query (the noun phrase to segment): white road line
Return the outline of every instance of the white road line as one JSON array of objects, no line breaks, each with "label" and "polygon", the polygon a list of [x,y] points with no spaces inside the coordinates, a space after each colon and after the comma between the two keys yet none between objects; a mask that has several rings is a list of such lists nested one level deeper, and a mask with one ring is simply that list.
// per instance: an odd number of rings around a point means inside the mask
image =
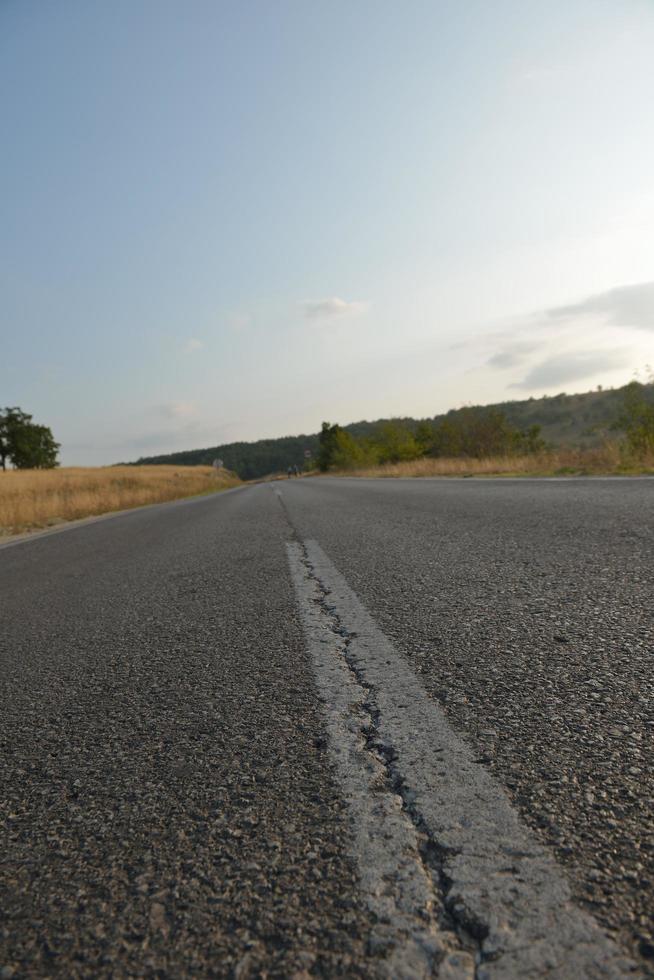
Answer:
[{"label": "white road line", "polygon": [[638,975],[635,966],[589,915],[573,903],[569,887],[554,859],[521,823],[502,788],[474,758],[472,750],[456,735],[439,706],[427,694],[405,659],[397,652],[316,542],[288,545],[290,565],[318,688],[325,708],[330,754],[353,820],[353,848],[364,896],[380,920],[374,942],[385,965],[378,972],[397,977],[475,978],[479,980],[516,980],[526,978],[623,978]]},{"label": "white road line", "polygon": [[388,786],[388,775],[381,759],[368,749],[364,732],[373,725],[366,703],[366,693],[346,664],[341,650],[346,640],[335,633],[320,604],[322,597],[317,584],[309,575],[300,545],[288,544],[289,559],[321,697],[327,708],[326,718],[330,752],[352,817],[354,844],[362,887],[369,905],[379,920],[371,944],[371,950],[380,956],[380,971],[391,977],[430,977],[434,964],[449,957],[453,977],[474,977],[474,960],[469,954],[459,954],[457,938],[440,931],[431,873],[421,860],[417,830],[410,818],[403,810],[401,798]]}]

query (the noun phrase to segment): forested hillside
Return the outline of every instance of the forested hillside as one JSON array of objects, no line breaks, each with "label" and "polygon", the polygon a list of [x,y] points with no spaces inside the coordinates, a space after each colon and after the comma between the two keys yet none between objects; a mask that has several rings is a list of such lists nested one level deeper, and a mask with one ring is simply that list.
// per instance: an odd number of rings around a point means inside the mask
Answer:
[{"label": "forested hillside", "polygon": [[[623,404],[625,388],[568,395],[564,393],[551,397],[497,403],[483,408],[502,413],[510,425],[520,430],[526,430],[535,425],[540,426],[540,435],[547,444],[555,447],[564,446],[587,447],[599,444],[603,439],[617,434],[614,428]],[[243,479],[254,479],[276,472],[284,471],[290,466],[304,466],[305,451],[309,449],[313,460],[318,455],[319,437],[317,432],[313,434],[235,443],[138,459],[139,464],[165,464],[188,465],[210,464],[217,458],[222,459],[226,468],[234,471]],[[344,425],[344,429],[357,438],[371,438],[390,421],[381,419],[372,422],[362,421]],[[393,420],[415,433],[421,422],[437,423],[443,419],[455,417],[466,409],[454,409],[447,413],[425,420],[406,418]],[[642,395],[654,405],[654,384],[642,385]]]},{"label": "forested hillside", "polygon": [[209,448],[184,451],[170,454],[143,458],[137,464],[146,464],[211,465],[215,459],[222,459],[225,468],[238,474],[240,478],[245,480],[254,479],[279,471],[284,471],[290,466],[298,465],[301,469],[305,460],[304,451],[309,449],[314,457],[318,448],[318,433],[311,435],[289,436],[252,442],[236,442]]}]

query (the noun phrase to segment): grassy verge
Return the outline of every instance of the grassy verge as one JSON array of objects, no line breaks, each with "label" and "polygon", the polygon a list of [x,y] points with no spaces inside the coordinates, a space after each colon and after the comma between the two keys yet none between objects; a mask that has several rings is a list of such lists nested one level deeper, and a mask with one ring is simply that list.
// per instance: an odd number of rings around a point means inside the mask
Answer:
[{"label": "grassy verge", "polygon": [[0,472],[0,535],[8,535],[50,526],[63,522],[125,509],[218,491],[239,485],[240,481],[231,473],[206,466],[187,467],[155,465],[134,467],[68,468],[49,470],[24,470]]},{"label": "grassy verge", "polygon": [[564,449],[521,456],[500,456],[481,459],[463,458],[424,458],[367,468],[340,471],[334,475],[365,477],[409,477],[452,476],[560,476],[591,475],[654,475],[654,456],[636,461],[627,459],[618,445],[608,444],[594,449]]}]

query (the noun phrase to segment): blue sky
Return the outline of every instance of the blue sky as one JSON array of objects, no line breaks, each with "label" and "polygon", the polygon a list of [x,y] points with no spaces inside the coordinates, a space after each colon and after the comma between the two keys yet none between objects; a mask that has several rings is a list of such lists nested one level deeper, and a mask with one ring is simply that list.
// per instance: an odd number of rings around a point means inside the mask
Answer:
[{"label": "blue sky", "polygon": [[409,414],[425,416],[460,405],[623,383],[654,360],[654,7],[650,0],[447,0],[324,0],[111,0],[0,0],[0,118],[2,122],[0,249],[2,372],[0,404],[17,404],[54,429],[66,464],[97,464],[161,452],[319,429],[320,422]]}]

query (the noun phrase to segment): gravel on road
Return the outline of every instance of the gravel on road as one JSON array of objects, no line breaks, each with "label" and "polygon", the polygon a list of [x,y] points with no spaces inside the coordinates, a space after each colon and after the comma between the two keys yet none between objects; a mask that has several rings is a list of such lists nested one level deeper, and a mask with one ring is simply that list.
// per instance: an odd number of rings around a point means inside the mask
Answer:
[{"label": "gravel on road", "polygon": [[352,824],[327,751],[325,717],[315,684],[286,557],[288,540],[315,540],[487,770],[505,787],[522,818],[566,872],[575,898],[646,972],[654,975],[654,670],[654,482],[645,480],[377,480],[303,479],[150,508],[0,549],[0,810],[4,846],[0,878],[0,977],[288,977],[375,976],[381,955],[369,945],[376,919],[363,899],[351,850]]},{"label": "gravel on road", "polygon": [[3,854],[1,877],[0,962],[4,977],[255,976],[359,975],[372,922],[358,901],[355,874],[343,842],[348,830],[344,806],[328,774],[322,726],[286,564],[287,525],[271,494],[238,492],[217,499],[146,511],[10,548],[0,555],[1,630],[0,634]]},{"label": "gravel on road", "polygon": [[568,874],[577,900],[651,972],[654,966],[654,480],[355,480],[323,479],[283,488],[285,504],[301,537],[316,538],[389,637],[408,658],[430,694],[442,704],[455,727],[475,746],[486,766],[506,785],[521,815],[550,847]]}]

